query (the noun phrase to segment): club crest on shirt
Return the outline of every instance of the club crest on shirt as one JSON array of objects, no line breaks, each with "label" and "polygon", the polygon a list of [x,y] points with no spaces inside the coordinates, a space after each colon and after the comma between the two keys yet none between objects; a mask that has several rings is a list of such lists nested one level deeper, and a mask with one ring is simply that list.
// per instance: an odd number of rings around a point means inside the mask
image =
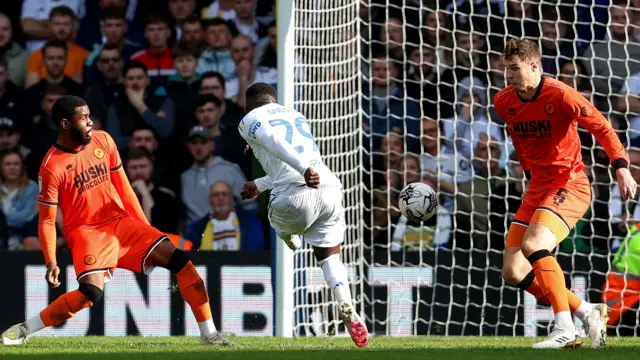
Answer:
[{"label": "club crest on shirt", "polygon": [[104,152],[103,150],[99,148],[95,148],[93,152],[95,157],[99,159],[102,159],[104,156]]},{"label": "club crest on shirt", "polygon": [[556,111],[555,106],[553,103],[549,102],[545,104],[544,108],[545,112],[549,115],[553,115],[555,112]]},{"label": "club crest on shirt", "polygon": [[92,265],[96,263],[96,258],[93,254],[89,254],[84,257],[84,263],[87,265]]}]

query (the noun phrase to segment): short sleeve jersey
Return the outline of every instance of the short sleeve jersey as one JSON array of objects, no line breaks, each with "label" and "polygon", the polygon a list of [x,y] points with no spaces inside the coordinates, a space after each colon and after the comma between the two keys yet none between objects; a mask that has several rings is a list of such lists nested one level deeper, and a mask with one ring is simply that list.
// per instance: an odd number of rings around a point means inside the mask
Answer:
[{"label": "short sleeve jersey", "polygon": [[47,153],[40,168],[38,180],[39,186],[38,202],[43,205],[56,206],[63,212],[64,233],[82,225],[92,226],[108,222],[128,214],[111,180],[111,172],[118,170],[123,166],[114,141],[106,132],[94,130],[90,143],[77,150],[70,149],[54,144]]}]

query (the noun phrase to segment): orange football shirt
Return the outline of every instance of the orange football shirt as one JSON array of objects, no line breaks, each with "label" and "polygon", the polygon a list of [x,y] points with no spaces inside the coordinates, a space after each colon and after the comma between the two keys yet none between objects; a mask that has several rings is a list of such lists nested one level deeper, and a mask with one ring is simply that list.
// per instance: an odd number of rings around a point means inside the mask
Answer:
[{"label": "orange football shirt", "polygon": [[122,167],[122,163],[114,141],[106,132],[94,130],[90,143],[77,150],[67,149],[57,144],[53,145],[47,153],[40,168],[38,181],[39,185],[39,191],[38,202],[43,205],[56,206],[63,212],[63,232],[67,235],[73,228],[83,225],[93,226],[105,223],[128,214],[111,180],[111,172],[116,171]]},{"label": "orange football shirt", "polygon": [[584,169],[581,153],[581,145],[578,133],[578,124],[594,135],[596,139],[604,148],[612,163],[621,158],[628,167],[627,152],[609,122],[593,105],[590,101],[571,87],[555,79],[543,77],[537,91],[532,99],[528,100],[521,99],[517,92],[511,85],[498,92],[494,98],[494,105],[497,113],[507,126],[523,170],[529,170],[531,174],[531,187],[552,187],[566,182],[576,173]]}]

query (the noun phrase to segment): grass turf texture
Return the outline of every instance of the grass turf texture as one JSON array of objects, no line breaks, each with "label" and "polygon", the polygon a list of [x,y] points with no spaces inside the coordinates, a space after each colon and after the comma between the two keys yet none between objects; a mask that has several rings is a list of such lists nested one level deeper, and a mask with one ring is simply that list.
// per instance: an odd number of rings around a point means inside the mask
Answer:
[{"label": "grass turf texture", "polygon": [[330,360],[339,359],[364,359],[368,360],[411,359],[429,360],[436,359],[500,359],[504,358],[521,360],[532,359],[540,360],[555,359],[616,359],[638,359],[640,355],[640,338],[609,338],[607,349],[591,349],[589,340],[584,340],[583,348],[562,350],[534,350],[530,348],[536,339],[519,337],[449,337],[425,336],[407,338],[371,337],[369,346],[364,349],[356,348],[349,338],[300,338],[290,339],[268,338],[230,338],[242,346],[234,348],[222,348],[197,344],[197,338],[173,337],[156,338],[130,337],[83,337],[61,338],[46,337],[32,338],[26,345],[10,347],[0,345],[0,359],[63,359],[67,360],[84,359],[124,359],[128,360],[139,359],[161,360],[166,359],[240,359],[244,360],[257,359],[263,360],[278,359]]}]

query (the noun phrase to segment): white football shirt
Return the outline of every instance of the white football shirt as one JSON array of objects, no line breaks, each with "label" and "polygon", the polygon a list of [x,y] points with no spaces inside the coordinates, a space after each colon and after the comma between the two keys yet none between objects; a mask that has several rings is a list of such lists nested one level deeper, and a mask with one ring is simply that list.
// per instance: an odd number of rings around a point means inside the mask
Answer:
[{"label": "white football shirt", "polygon": [[311,167],[320,175],[320,185],[340,185],[340,181],[323,162],[318,146],[305,117],[293,108],[280,105],[275,103],[262,106],[253,110],[244,117],[238,128],[241,135],[251,147],[255,156],[262,166],[267,175],[254,181],[260,192],[270,189],[276,189],[281,190],[290,185],[305,184],[304,175],[307,168]]}]

